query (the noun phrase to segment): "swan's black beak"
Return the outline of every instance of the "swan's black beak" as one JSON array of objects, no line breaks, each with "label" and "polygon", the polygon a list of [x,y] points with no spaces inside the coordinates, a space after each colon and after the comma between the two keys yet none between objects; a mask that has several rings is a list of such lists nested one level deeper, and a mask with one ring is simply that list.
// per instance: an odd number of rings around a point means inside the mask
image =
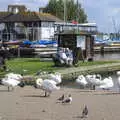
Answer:
[{"label": "swan's black beak", "polygon": [[18,85],[18,86],[23,87],[25,86],[25,84],[22,80]]},{"label": "swan's black beak", "polygon": [[35,85],[34,83],[33,87],[37,89],[38,88],[36,83]]}]

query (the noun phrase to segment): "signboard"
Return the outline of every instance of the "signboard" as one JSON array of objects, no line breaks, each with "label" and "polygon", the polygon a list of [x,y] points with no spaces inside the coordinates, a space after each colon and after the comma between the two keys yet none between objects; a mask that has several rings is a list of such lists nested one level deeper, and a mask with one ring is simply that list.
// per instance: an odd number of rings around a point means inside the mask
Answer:
[{"label": "signboard", "polygon": [[81,47],[82,50],[85,50],[85,36],[77,36],[77,47]]}]

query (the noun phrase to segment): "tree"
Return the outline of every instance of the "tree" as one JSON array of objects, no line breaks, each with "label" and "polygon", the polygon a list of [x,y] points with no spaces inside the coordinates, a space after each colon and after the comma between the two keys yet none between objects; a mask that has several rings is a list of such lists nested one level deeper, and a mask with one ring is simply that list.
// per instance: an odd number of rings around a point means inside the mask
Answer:
[{"label": "tree", "polygon": [[81,4],[77,2],[75,4],[74,0],[66,0],[66,3],[64,6],[64,4],[65,0],[49,0],[49,2],[46,7],[45,6],[44,12],[49,13],[50,13],[63,20],[64,20],[64,11],[65,13],[64,8],[66,4],[66,19],[68,23],[69,22],[70,22],[74,20],[80,22],[78,23],[83,23],[87,22],[87,16],[84,11],[84,10],[81,6]]}]

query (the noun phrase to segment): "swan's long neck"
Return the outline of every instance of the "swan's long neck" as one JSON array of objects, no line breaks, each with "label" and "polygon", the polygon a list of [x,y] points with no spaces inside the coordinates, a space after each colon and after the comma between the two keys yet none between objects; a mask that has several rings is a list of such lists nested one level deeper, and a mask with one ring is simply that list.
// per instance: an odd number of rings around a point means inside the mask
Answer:
[{"label": "swan's long neck", "polygon": [[71,103],[72,101],[72,97],[69,97],[70,101]]}]

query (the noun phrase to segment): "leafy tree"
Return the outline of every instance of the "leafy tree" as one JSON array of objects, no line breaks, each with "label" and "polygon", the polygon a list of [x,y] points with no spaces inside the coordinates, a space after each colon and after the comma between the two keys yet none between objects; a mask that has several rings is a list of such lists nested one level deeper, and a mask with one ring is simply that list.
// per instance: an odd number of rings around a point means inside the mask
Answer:
[{"label": "leafy tree", "polygon": [[[74,2],[74,0],[66,0],[66,18],[67,22],[72,22],[70,21],[75,20],[79,22],[79,23],[83,23],[87,22],[87,15],[85,13],[83,8],[82,8],[80,3]],[[50,13],[56,16],[61,19],[64,19],[64,4],[65,0],[49,0],[49,2],[46,7],[45,6],[44,12]]]},{"label": "leafy tree", "polygon": [[46,7],[44,11],[44,12],[53,13],[51,14],[56,15],[56,9],[57,1],[55,0],[50,0],[48,5]]}]

